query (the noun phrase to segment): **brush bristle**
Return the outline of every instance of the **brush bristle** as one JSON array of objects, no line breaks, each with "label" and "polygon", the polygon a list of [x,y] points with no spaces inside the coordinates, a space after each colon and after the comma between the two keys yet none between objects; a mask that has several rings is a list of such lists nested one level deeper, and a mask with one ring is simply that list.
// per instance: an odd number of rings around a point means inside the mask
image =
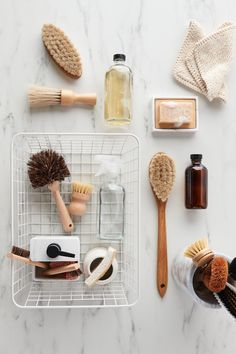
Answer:
[{"label": "brush bristle", "polygon": [[29,258],[30,255],[30,251],[16,246],[12,246],[12,248],[11,253],[17,255],[21,257],[28,258]]},{"label": "brush bristle", "polygon": [[33,86],[29,88],[28,93],[28,99],[30,107],[41,107],[55,105],[60,105],[61,103],[61,90],[37,86]]},{"label": "brush bristle", "polygon": [[90,194],[92,192],[93,188],[94,187],[90,184],[87,184],[76,181],[72,183],[72,190],[73,192],[77,192],[83,194]]},{"label": "brush bristle", "polygon": [[201,239],[195,242],[189,246],[187,248],[184,253],[184,256],[188,257],[192,259],[201,251],[208,248],[208,240],[206,237],[205,239]]},{"label": "brush bristle", "polygon": [[227,260],[223,257],[217,256],[215,256],[211,263],[209,265],[204,273],[204,277],[203,281],[206,287],[211,291],[217,293],[221,291],[225,288],[228,276],[228,264]]},{"label": "brush bristle", "polygon": [[45,24],[42,29],[42,38],[45,46],[51,56],[55,62],[66,74],[75,79],[77,79],[81,76],[82,72],[82,67],[79,53],[75,48],[73,44],[61,29],[52,24]]},{"label": "brush bristle", "polygon": [[226,308],[231,315],[235,318],[236,318],[236,293],[227,286],[226,285],[225,289],[218,293],[216,293],[214,294],[216,298],[221,305],[222,306]]},{"label": "brush bristle", "polygon": [[63,157],[63,156],[54,151],[49,149],[50,150],[43,150],[37,153],[33,154],[27,164],[28,166],[28,172],[29,178],[33,188],[38,188],[52,183],[55,181],[61,181],[70,176],[70,173]]},{"label": "brush bristle", "polygon": [[155,154],[150,162],[149,171],[149,176],[151,185],[154,192],[158,199],[164,202],[167,200],[173,186],[175,178],[175,164],[173,160],[166,154],[162,152]]}]

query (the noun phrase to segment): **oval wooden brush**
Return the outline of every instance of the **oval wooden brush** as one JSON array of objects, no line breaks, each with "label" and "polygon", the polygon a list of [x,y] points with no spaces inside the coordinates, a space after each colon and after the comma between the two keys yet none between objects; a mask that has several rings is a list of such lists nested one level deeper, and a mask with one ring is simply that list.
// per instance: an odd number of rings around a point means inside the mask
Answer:
[{"label": "oval wooden brush", "polygon": [[70,175],[70,173],[64,160],[63,156],[54,151],[49,149],[50,150],[43,150],[39,152],[32,155],[27,164],[28,166],[28,172],[29,178],[33,188],[38,188],[47,185],[53,196],[54,197],[59,214],[61,222],[65,231],[70,233],[73,229],[73,224],[68,211],[62,198],[59,191],[60,182]]},{"label": "oval wooden brush", "polygon": [[72,184],[72,194],[71,199],[72,199],[68,209],[71,215],[82,216],[85,214],[86,210],[86,204],[90,198],[91,193],[94,187],[90,184],[86,184],[76,181],[75,180]]},{"label": "oval wooden brush", "polygon": [[56,64],[69,76],[74,79],[78,79],[82,74],[82,67],[79,53],[75,48],[73,44],[61,29],[52,24],[45,24],[42,29],[42,39],[45,46],[48,52]]},{"label": "oval wooden brush", "polygon": [[206,287],[211,291],[217,293],[225,289],[227,283],[228,275],[228,263],[226,259],[224,257],[220,256],[215,256],[213,259],[206,268],[203,273],[203,282]]},{"label": "oval wooden brush", "polygon": [[157,203],[158,213],[158,241],[157,264],[157,286],[160,296],[163,297],[166,293],[168,282],[168,269],[167,252],[166,229],[166,220],[165,216],[166,204],[170,193],[174,183],[175,177],[175,162],[166,154],[161,152],[154,155],[150,163],[149,168],[149,178],[153,193],[155,197]]}]

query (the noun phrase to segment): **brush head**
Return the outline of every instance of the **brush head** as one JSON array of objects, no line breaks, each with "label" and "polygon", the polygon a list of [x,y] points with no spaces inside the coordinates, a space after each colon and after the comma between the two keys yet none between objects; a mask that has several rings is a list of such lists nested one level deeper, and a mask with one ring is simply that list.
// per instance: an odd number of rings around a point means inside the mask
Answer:
[{"label": "brush head", "polygon": [[229,268],[229,272],[231,277],[235,280],[236,280],[236,256],[231,262]]},{"label": "brush head", "polygon": [[155,195],[157,199],[163,201],[161,202],[166,202],[172,189],[175,179],[175,164],[173,160],[166,154],[162,152],[155,154],[151,160],[149,167],[149,178],[151,186]]},{"label": "brush head", "polygon": [[37,86],[31,86],[28,91],[28,99],[30,107],[44,107],[54,105],[60,105],[61,103],[61,90]]},{"label": "brush head", "polygon": [[30,251],[19,247],[13,245],[12,248],[11,253],[17,255],[21,257],[28,258],[29,258],[30,254]]},{"label": "brush head", "polygon": [[189,246],[187,248],[184,252],[184,256],[185,256],[192,259],[195,265],[199,267],[202,267],[209,263],[214,257],[214,253],[208,247],[208,239],[207,238],[198,240]]},{"label": "brush head", "polygon": [[47,185],[51,184],[55,181],[61,181],[70,176],[70,173],[63,157],[63,156],[52,150],[48,149],[49,150],[43,150],[37,153],[33,154],[27,164],[28,166],[28,172],[29,178],[33,188],[38,188]]},{"label": "brush head", "polygon": [[94,187],[90,184],[87,184],[76,181],[75,180],[72,184],[72,192],[74,192],[82,194],[90,194],[92,192],[93,188]]},{"label": "brush head", "polygon": [[226,285],[225,289],[218,293],[216,293],[214,294],[216,298],[221,305],[222,306],[226,308],[231,315],[235,318],[236,318],[236,292],[231,289],[227,286]]},{"label": "brush head", "polygon": [[79,53],[77,51],[72,43],[62,30],[52,24],[45,24],[42,29],[42,39],[44,44],[50,55],[58,66],[69,76],[72,78],[77,79],[81,76],[82,72],[82,67]]},{"label": "brush head", "polygon": [[211,291],[217,293],[225,289],[226,284],[228,276],[228,264],[227,260],[223,257],[219,256],[215,256],[211,263],[208,265],[204,271],[203,280],[204,285]]}]

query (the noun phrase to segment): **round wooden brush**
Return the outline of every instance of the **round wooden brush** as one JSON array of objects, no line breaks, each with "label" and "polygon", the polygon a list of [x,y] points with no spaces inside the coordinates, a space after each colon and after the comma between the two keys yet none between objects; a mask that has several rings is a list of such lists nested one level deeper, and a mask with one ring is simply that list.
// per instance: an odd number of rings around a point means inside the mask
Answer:
[{"label": "round wooden brush", "polygon": [[215,256],[211,262],[210,262],[206,268],[203,273],[203,282],[206,287],[211,291],[217,293],[221,291],[225,288],[227,282],[228,276],[228,263],[226,259],[224,257],[220,256]]},{"label": "round wooden brush", "polygon": [[86,204],[90,197],[93,187],[91,184],[84,184],[77,181],[76,181],[72,183],[72,200],[69,206],[69,211],[71,215],[83,216],[85,214],[86,210]]},{"label": "round wooden brush", "polygon": [[166,153],[161,152],[154,155],[150,163],[149,168],[149,178],[153,193],[155,197],[157,203],[158,211],[158,243],[157,266],[157,285],[160,296],[163,297],[167,289],[168,281],[168,271],[167,252],[166,229],[165,213],[167,200],[173,186],[175,178],[175,166],[174,162]]},{"label": "round wooden brush", "polygon": [[208,248],[208,240],[206,237],[205,239],[201,239],[188,246],[184,253],[184,256],[191,258],[194,263],[197,267],[202,267],[209,263],[214,257],[214,254],[212,250]]},{"label": "round wooden brush", "polygon": [[66,177],[70,176],[70,173],[63,157],[54,151],[49,149],[50,150],[43,150],[37,153],[33,154],[27,164],[28,166],[28,172],[29,178],[33,188],[38,188],[47,185],[53,196],[55,200],[59,214],[61,222],[65,231],[70,233],[73,229],[73,224],[68,211],[62,198],[60,194],[59,187],[61,181]]},{"label": "round wooden brush", "polygon": [[56,105],[69,106],[78,104],[92,106],[96,105],[97,97],[95,93],[82,94],[78,94],[70,90],[62,89],[56,89],[37,86],[31,86],[28,91],[28,99],[30,107],[42,107]]},{"label": "round wooden brush", "polygon": [[45,24],[42,29],[42,39],[45,46],[48,52],[56,64],[62,69],[65,74],[74,79],[78,79],[82,74],[82,66],[80,56],[78,52],[72,43],[69,39],[61,29],[52,24]]}]

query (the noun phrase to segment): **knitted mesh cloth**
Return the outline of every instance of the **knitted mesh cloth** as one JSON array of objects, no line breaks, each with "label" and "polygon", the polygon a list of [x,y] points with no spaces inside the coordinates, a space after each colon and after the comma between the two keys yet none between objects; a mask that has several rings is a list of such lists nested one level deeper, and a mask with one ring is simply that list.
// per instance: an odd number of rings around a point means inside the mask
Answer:
[{"label": "knitted mesh cloth", "polygon": [[213,33],[207,36],[206,37],[200,25],[195,21],[191,21],[188,30],[187,34],[178,56],[174,69],[173,74],[176,80],[188,87],[206,96],[209,101],[216,99],[221,99],[225,101],[227,96],[226,91],[227,91],[225,81],[233,56],[233,48],[235,24],[228,22],[225,23],[221,26]]}]

